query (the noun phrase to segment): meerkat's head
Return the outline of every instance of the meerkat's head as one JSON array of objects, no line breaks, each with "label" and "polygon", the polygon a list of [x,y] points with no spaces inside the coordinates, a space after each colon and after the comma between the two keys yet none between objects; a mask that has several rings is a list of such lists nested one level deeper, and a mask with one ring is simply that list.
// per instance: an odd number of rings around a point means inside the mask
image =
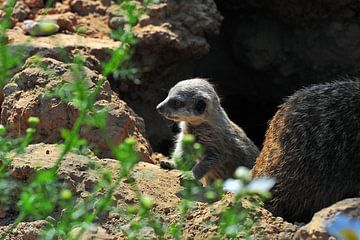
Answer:
[{"label": "meerkat's head", "polygon": [[166,99],[160,103],[157,107],[158,112],[168,119],[175,121],[184,121],[196,125],[206,121],[211,117],[212,111],[214,108],[220,105],[220,101],[212,85],[208,81],[198,78],[193,79],[181,81],[171,88],[168,95]]}]

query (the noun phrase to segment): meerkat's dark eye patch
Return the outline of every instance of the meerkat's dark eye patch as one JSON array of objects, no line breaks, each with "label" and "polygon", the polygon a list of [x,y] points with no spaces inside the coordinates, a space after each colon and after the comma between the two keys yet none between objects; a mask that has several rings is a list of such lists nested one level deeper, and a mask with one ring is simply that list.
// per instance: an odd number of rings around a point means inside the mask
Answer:
[{"label": "meerkat's dark eye patch", "polygon": [[185,102],[184,102],[179,99],[173,98],[174,99],[170,99],[168,103],[170,107],[174,108],[175,109],[181,108],[181,107],[185,106]]},{"label": "meerkat's dark eye patch", "polygon": [[200,114],[202,114],[205,110],[206,106],[206,102],[203,100],[198,100],[195,104],[195,110]]}]

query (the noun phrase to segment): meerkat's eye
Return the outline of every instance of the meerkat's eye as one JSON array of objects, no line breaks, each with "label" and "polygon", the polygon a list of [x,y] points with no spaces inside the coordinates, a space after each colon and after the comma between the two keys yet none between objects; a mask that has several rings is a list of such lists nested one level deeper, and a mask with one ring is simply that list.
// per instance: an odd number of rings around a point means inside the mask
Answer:
[{"label": "meerkat's eye", "polygon": [[185,106],[185,103],[182,101],[178,99],[173,99],[169,100],[169,103],[168,103],[170,107],[177,109],[178,108]]},{"label": "meerkat's eye", "polygon": [[206,102],[203,100],[198,100],[195,104],[195,110],[200,114],[202,114],[205,110],[206,106]]}]

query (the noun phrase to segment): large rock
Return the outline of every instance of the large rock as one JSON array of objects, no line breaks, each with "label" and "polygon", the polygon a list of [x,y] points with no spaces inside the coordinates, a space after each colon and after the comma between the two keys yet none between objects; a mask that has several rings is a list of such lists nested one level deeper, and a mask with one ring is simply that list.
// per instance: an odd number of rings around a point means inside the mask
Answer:
[{"label": "large rock", "polygon": [[168,66],[186,59],[197,58],[207,53],[210,46],[207,39],[216,35],[219,33],[222,17],[219,13],[213,0],[207,0],[203,1],[197,0],[182,1],[170,0],[163,0],[158,4],[149,5],[147,16],[141,19],[140,23],[134,29],[136,35],[139,41],[136,47],[135,59],[140,62],[141,72],[163,71],[158,67]]},{"label": "large rock", "polygon": [[73,0],[70,2],[70,6],[72,11],[77,13],[82,16],[85,16],[91,14],[91,13],[95,13],[104,15],[106,11],[106,9],[104,5],[103,5],[101,1],[83,0]]},{"label": "large rock", "polygon": [[[111,172],[113,182],[120,176],[120,162],[114,159],[98,159],[91,151],[87,157],[70,151],[64,158],[57,173],[61,181],[65,183],[72,191],[77,198],[85,198],[93,191],[102,174],[102,169]],[[179,178],[180,172],[175,170],[169,172],[162,169],[157,165],[143,162],[139,162],[134,168],[132,173],[133,179],[137,182],[138,189],[141,193],[152,197],[154,204],[154,210],[164,217],[170,211],[174,212],[180,200],[175,194],[181,190]],[[31,145],[26,148],[24,153],[15,156],[12,161],[8,169],[13,178],[21,182],[28,182],[38,170],[51,168],[56,163],[58,156],[62,153],[61,145],[40,143]],[[87,232],[81,239],[113,239],[115,235],[121,234],[120,228],[126,225],[127,221],[117,214],[111,214],[104,216],[97,221],[97,224],[105,228],[110,234],[106,233],[104,229],[100,227],[96,233]],[[133,182],[124,179],[115,190],[113,194],[114,202],[118,209],[125,209],[127,204],[136,204],[138,201],[136,193],[133,190]],[[40,230],[44,225],[44,221],[36,221],[38,222],[21,223],[9,239],[37,239]],[[8,226],[0,227],[0,235],[5,230]],[[6,218],[3,222],[9,222]]]},{"label": "large rock", "polygon": [[[63,82],[74,82],[69,65],[50,58],[43,58],[40,63],[34,63],[32,57],[26,62],[21,71],[14,76],[9,84],[4,87],[4,99],[2,104],[1,123],[7,125],[10,132],[15,135],[24,134],[28,126],[27,119],[31,116],[35,116],[40,118],[40,122],[35,140],[38,142],[55,143],[61,140],[60,130],[63,128],[71,129],[79,113],[78,109],[74,105],[61,102],[59,98],[55,96],[47,96],[52,90]],[[141,160],[149,162],[153,161],[150,159],[151,149],[147,141],[144,137],[145,131],[144,121],[139,117],[121,100],[117,96],[111,89],[108,80],[103,85],[94,106],[109,107],[109,114],[105,130],[115,144],[121,143],[124,139],[132,136],[136,138],[138,142],[138,148],[141,154]],[[91,144],[95,145],[98,150],[99,155],[104,157],[111,156],[108,146],[99,129],[84,127],[80,131],[80,135],[87,140]],[[84,71],[87,77],[89,89],[93,88],[100,76],[95,72],[85,67]],[[47,66],[45,69],[40,66]]]},{"label": "large rock", "polygon": [[[159,145],[163,140],[172,137],[171,130],[166,126],[167,122],[157,115],[155,108],[156,104],[161,100],[169,87],[183,78],[176,69],[179,63],[193,59],[197,59],[209,52],[210,46],[208,40],[219,33],[222,17],[218,11],[213,0],[189,0],[185,1],[171,0],[162,0],[155,4],[151,4],[148,10],[133,30],[138,40],[131,64],[137,68],[136,78],[142,80],[140,86],[119,76],[114,76],[112,83],[114,90],[121,94],[130,105],[140,116],[144,117],[147,124],[150,141],[155,145]],[[17,54],[28,57],[38,53],[44,56],[59,60],[72,59],[74,54],[80,52],[87,57],[86,66],[101,72],[101,63],[106,62],[111,57],[111,50],[117,49],[119,42],[110,39],[111,30],[108,24],[113,28],[121,28],[125,26],[127,21],[118,5],[108,0],[99,1],[83,0],[67,0],[60,2],[56,2],[55,6],[47,9],[32,9],[31,14],[16,17],[19,22],[26,18],[45,19],[56,19],[61,27],[61,33],[46,37],[31,37],[24,35],[19,23],[12,29],[8,31],[9,44],[10,50]],[[134,1],[138,7],[142,1]],[[77,24],[74,30],[75,19]],[[66,32],[72,34],[62,34]],[[45,12],[48,16],[44,17]]]},{"label": "large rock", "polygon": [[[105,169],[111,172],[114,182],[119,175],[120,165],[118,160],[108,158],[100,159],[95,156],[91,151],[88,156],[81,155],[70,151],[63,160],[58,171],[59,176],[74,192],[77,197],[87,197],[101,177],[101,169]],[[178,170],[170,172],[163,170],[157,165],[140,162],[134,168],[133,175],[139,186],[139,190],[145,194],[153,196],[157,206],[163,207],[176,204],[180,199],[174,195],[180,190],[179,179],[180,174]],[[40,169],[48,169],[55,165],[55,163],[62,150],[61,145],[40,143],[30,145],[26,148],[25,152],[14,157],[9,167],[9,170],[14,178],[20,181],[26,182],[33,177],[36,171]],[[130,202],[134,202],[136,197],[132,189],[131,184],[124,181],[120,185],[115,191],[113,195],[119,201],[119,205],[123,201]],[[167,191],[162,190],[167,189]]]},{"label": "large rock", "polygon": [[325,229],[326,223],[328,223],[336,216],[341,213],[347,214],[350,218],[360,218],[360,198],[349,198],[351,199],[346,199],[336,203],[327,208],[325,208],[316,213],[310,222],[298,230],[295,236],[295,239],[300,240],[326,240],[335,239],[332,237],[327,233]]}]

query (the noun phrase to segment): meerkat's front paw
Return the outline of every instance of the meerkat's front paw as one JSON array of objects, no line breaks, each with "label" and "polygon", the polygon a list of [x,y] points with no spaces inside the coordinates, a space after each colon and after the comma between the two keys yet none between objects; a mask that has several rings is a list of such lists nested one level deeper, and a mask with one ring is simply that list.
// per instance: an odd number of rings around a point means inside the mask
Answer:
[{"label": "meerkat's front paw", "polygon": [[192,172],[192,171],[184,171],[180,176],[180,180],[188,180],[192,181],[197,179],[195,177]]},{"label": "meerkat's front paw", "polygon": [[192,171],[184,171],[179,177],[180,181],[180,185],[183,186],[184,186],[185,182],[192,182],[196,181],[196,178],[194,176]]},{"label": "meerkat's front paw", "polygon": [[199,164],[198,164],[194,166],[192,170],[192,173],[194,177],[196,180],[200,180],[204,175],[204,171]]},{"label": "meerkat's front paw", "polygon": [[161,160],[160,162],[160,166],[161,168],[169,170],[176,169],[176,165],[174,161],[165,160]]}]

